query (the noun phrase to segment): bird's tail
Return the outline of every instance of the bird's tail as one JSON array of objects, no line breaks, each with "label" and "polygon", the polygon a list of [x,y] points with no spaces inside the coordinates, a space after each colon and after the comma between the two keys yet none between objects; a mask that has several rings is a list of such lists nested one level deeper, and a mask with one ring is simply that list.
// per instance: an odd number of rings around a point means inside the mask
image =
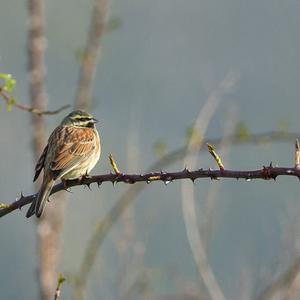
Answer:
[{"label": "bird's tail", "polygon": [[28,218],[32,216],[34,213],[39,219],[44,211],[45,205],[49,197],[53,186],[55,181],[54,180],[46,181],[46,183],[44,179],[44,181],[36,198],[31,204],[26,214],[27,219]]}]

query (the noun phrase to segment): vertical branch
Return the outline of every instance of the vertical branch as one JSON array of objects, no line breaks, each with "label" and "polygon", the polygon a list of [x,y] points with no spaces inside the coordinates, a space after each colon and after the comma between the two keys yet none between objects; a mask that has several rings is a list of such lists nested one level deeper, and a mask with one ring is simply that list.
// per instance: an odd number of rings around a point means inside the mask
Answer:
[{"label": "vertical branch", "polygon": [[[40,110],[44,110],[46,106],[46,95],[44,89],[44,81],[46,73],[44,62],[44,54],[46,43],[44,35],[44,2],[37,0],[28,0],[29,20],[28,47],[28,62],[29,84],[30,98],[33,106]],[[43,117],[32,114],[33,135],[32,146],[33,146],[34,158],[36,160],[42,151],[45,143],[45,123]]]},{"label": "vertical branch", "polygon": [[[37,223],[37,239],[38,265],[38,274],[40,289],[41,299],[46,300],[52,299],[55,288],[56,268],[58,253],[58,245],[62,221],[62,210],[63,202],[61,198],[60,201],[55,201],[55,212],[53,207],[48,207],[45,216]],[[44,56],[46,45],[46,40],[44,34],[44,0],[28,0],[29,25],[28,42],[28,60],[29,88],[32,107],[43,111],[46,107],[47,99],[44,84],[46,73],[46,68],[44,62]],[[43,116],[39,116],[35,114],[31,114],[32,122],[32,131],[33,137],[32,142],[34,161],[36,161],[42,152],[46,142],[45,132],[46,126],[45,121]],[[39,181],[36,186],[38,189],[42,181]]]},{"label": "vertical branch", "polygon": [[80,109],[87,109],[90,103],[90,99],[91,97],[90,93],[92,84],[96,69],[98,58],[100,55],[100,40],[103,33],[105,29],[107,12],[108,8],[108,0],[94,0],[94,6],[92,14],[90,27],[88,37],[81,64],[81,68],[80,73],[75,99],[75,108]]}]

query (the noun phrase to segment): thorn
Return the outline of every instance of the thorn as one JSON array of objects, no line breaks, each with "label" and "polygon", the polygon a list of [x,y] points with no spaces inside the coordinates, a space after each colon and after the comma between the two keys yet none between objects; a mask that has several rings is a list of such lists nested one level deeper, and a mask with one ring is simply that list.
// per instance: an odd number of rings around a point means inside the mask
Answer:
[{"label": "thorn", "polygon": [[189,169],[185,167],[182,172],[186,174],[190,174],[190,170]]},{"label": "thorn", "polygon": [[267,167],[265,166],[263,166],[262,173],[262,175],[263,179],[268,180],[272,179],[273,175],[271,173],[272,166],[271,165]]},{"label": "thorn", "polygon": [[102,181],[98,181],[100,182],[97,182],[97,183],[99,189],[102,184]]},{"label": "thorn", "polygon": [[22,193],[21,191],[21,195],[19,200],[23,199],[24,197],[23,191]]},{"label": "thorn", "polygon": [[86,183],[85,186],[88,187],[88,188],[91,192],[91,186],[90,188],[91,183]]},{"label": "thorn", "polygon": [[[7,208],[9,208],[9,205],[7,204],[0,203],[0,209]],[[22,191],[21,193],[21,197],[19,198],[15,198],[15,202],[17,202],[21,200],[23,196]],[[19,203],[18,208],[21,212],[21,206]]]}]

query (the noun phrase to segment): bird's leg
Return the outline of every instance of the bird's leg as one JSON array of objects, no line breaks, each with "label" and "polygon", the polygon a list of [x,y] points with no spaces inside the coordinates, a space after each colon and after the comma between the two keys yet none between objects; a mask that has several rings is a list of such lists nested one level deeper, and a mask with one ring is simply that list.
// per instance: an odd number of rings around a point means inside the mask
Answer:
[{"label": "bird's leg", "polygon": [[84,181],[88,180],[92,178],[92,176],[90,176],[87,172],[80,177],[80,181],[83,182],[91,191],[90,184],[92,183],[88,182],[85,182]]},{"label": "bird's leg", "polygon": [[80,177],[80,180],[89,179],[90,179],[93,177],[87,173],[86,173]]}]

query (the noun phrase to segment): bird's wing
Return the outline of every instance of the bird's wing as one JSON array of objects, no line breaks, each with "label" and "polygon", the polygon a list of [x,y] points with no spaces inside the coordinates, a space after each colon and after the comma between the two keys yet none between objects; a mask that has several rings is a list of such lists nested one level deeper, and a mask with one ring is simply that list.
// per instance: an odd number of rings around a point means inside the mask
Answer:
[{"label": "bird's wing", "polygon": [[53,145],[53,152],[51,156],[50,166],[51,170],[58,174],[57,177],[61,176],[61,174],[65,174],[92,153],[95,147],[95,134],[91,128],[76,128],[65,126],[60,126],[52,134],[49,139],[49,144]]},{"label": "bird's wing", "polygon": [[33,181],[37,181],[36,180],[39,176],[40,173],[44,166],[45,160],[47,154],[48,148],[48,144],[47,144],[43,151],[43,152],[40,157],[36,165],[35,170],[35,175]]}]

